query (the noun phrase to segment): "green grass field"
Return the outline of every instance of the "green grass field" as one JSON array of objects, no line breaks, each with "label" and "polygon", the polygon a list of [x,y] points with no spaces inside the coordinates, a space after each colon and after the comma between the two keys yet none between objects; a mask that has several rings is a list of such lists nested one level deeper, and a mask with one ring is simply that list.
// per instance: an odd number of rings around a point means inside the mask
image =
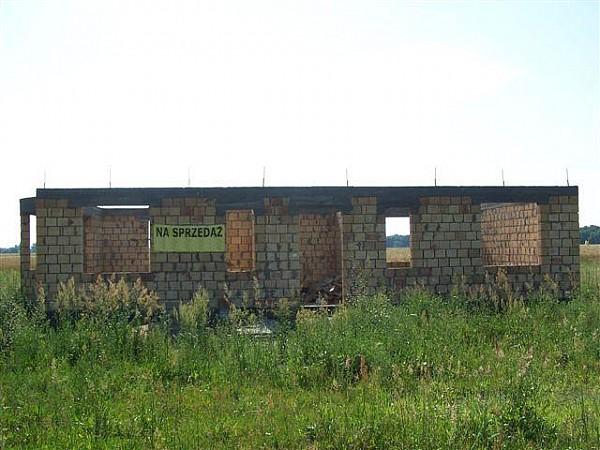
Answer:
[{"label": "green grass field", "polygon": [[272,337],[251,337],[237,332],[240,325],[255,322],[256,317],[239,310],[228,320],[205,325],[202,303],[182,315],[180,332],[167,318],[144,334],[122,314],[99,311],[75,319],[63,317],[52,327],[35,306],[18,295],[18,271],[0,270],[0,448],[313,448],[407,448],[600,448],[600,261],[594,255],[582,261],[582,286],[573,301],[563,304],[544,294],[497,312],[481,301],[458,298],[439,299],[420,292],[406,293],[397,305],[384,296],[358,297],[334,315],[302,314],[293,322],[287,309],[278,310],[281,325]]}]

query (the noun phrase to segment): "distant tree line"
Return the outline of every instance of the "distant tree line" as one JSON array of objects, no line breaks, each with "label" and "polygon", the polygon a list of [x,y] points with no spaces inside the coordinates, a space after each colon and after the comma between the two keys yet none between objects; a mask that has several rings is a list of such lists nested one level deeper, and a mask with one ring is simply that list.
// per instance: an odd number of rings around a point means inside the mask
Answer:
[{"label": "distant tree line", "polygon": [[[600,226],[592,225],[580,228],[580,241],[583,245],[586,241],[590,244],[600,244]],[[394,234],[396,235],[386,236],[386,247],[391,248],[396,248],[409,247],[409,235],[402,235]]]},{"label": "distant tree line", "polygon": [[600,244],[600,227],[595,225],[590,225],[592,226],[587,226],[580,228],[580,237],[581,243],[589,242],[591,244]]},{"label": "distant tree line", "polygon": [[[0,248],[0,254],[6,254],[19,253],[20,251],[20,246],[17,244],[16,246],[4,248]],[[37,248],[35,243],[31,245],[30,253],[36,253]]]},{"label": "distant tree line", "polygon": [[396,235],[386,236],[386,248],[402,248],[410,246],[410,239],[409,235],[402,235],[394,234]]}]

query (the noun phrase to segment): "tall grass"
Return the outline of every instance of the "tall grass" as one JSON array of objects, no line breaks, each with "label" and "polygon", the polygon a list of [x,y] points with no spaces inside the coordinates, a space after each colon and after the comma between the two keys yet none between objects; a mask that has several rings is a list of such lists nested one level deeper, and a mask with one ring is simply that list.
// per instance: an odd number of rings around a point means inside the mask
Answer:
[{"label": "tall grass", "polygon": [[[181,306],[175,317],[166,315],[147,331],[133,315],[89,313],[65,318],[52,326],[18,295],[17,276],[0,272],[1,327],[6,338],[0,359],[0,448],[487,448],[599,448],[600,442],[600,303],[598,285],[585,284],[572,302],[558,302],[544,295],[511,305],[500,312],[482,302],[476,305],[457,296],[441,299],[419,291],[405,293],[395,305],[385,295],[361,296],[332,315],[300,311],[295,320],[264,339],[239,333],[239,327],[257,319],[238,311],[234,321],[208,316],[204,294]],[[13,313],[14,321],[4,322]]]}]

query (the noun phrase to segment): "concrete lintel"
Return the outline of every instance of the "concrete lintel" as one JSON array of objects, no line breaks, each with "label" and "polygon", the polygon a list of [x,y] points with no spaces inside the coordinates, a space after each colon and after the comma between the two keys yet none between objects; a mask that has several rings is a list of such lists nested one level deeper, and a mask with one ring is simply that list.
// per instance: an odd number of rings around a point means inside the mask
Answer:
[{"label": "concrete lintel", "polygon": [[[578,187],[542,186],[513,186],[509,187],[493,186],[440,186],[436,187],[250,187],[186,188],[99,188],[77,189],[37,189],[37,199],[67,199],[70,207],[86,207],[102,205],[140,205],[159,206],[163,198],[203,198],[214,199],[219,211],[238,208],[247,209],[254,209],[257,214],[263,214],[265,197],[288,197],[290,214],[301,212],[322,212],[339,211],[346,212],[351,210],[351,197],[377,197],[377,214],[383,214],[388,208],[418,208],[421,197],[470,197],[474,203],[526,202],[547,203],[550,196],[578,196]],[[33,199],[22,199],[22,207],[31,209]]]}]

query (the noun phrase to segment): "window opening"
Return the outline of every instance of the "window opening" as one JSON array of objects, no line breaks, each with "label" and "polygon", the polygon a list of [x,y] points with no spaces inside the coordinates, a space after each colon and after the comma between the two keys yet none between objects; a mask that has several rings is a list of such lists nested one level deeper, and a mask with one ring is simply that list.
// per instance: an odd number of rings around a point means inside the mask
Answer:
[{"label": "window opening", "polygon": [[410,217],[386,217],[385,222],[386,244],[386,263],[388,268],[399,268],[411,266],[411,256],[410,221]]},{"label": "window opening", "polygon": [[29,262],[30,266],[30,270],[35,270],[37,266],[37,219],[35,215],[29,215],[29,241],[30,257]]}]

